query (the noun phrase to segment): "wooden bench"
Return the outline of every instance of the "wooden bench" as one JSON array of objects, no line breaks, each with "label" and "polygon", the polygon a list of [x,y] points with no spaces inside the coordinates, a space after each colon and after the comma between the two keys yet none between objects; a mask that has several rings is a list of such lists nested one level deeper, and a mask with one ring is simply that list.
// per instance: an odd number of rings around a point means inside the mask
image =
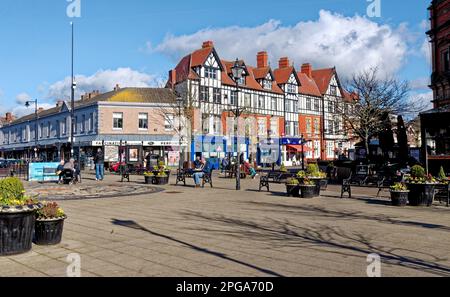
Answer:
[{"label": "wooden bench", "polygon": [[441,204],[443,200],[446,201],[446,206],[449,207],[450,201],[450,183],[448,184],[441,184],[436,186],[435,191],[435,199],[438,199]]},{"label": "wooden bench", "polygon": [[270,184],[284,184],[288,181],[288,177],[289,179],[295,175],[292,173],[287,172],[271,171],[271,172],[261,175],[260,179],[259,190],[260,192],[264,187],[267,188],[267,191],[270,191]]},{"label": "wooden bench", "polygon": [[[184,186],[186,186],[186,178],[192,178],[194,173],[195,172],[191,169],[179,169],[177,172],[176,185],[177,187],[178,183],[183,183]],[[204,173],[202,179],[202,188],[204,188],[205,184],[210,184],[211,188],[213,188],[213,177],[212,179],[213,170],[212,170],[208,173]]]},{"label": "wooden bench", "polygon": [[341,199],[345,195],[343,194],[348,193],[350,199],[352,197],[352,193],[351,188],[353,187],[374,188],[378,188],[377,198],[384,189],[388,189],[390,185],[385,185],[386,178],[379,176],[373,177],[366,175],[355,175],[351,174],[349,178],[343,180],[341,191]]}]

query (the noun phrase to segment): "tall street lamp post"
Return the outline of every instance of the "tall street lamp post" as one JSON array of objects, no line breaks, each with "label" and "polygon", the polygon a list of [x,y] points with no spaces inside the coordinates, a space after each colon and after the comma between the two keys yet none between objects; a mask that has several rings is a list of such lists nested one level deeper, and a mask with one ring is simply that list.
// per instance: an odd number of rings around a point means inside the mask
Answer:
[{"label": "tall street lamp post", "polygon": [[238,134],[238,122],[240,117],[244,110],[239,107],[239,82],[245,75],[245,70],[244,65],[243,67],[237,58],[235,62],[231,69],[233,78],[235,82],[236,90],[236,95],[235,110],[233,111],[235,120],[234,121],[234,125],[236,149],[237,154],[236,175],[236,190],[241,190],[240,181],[240,154]]},{"label": "tall street lamp post", "polygon": [[35,144],[34,150],[35,154],[35,159],[37,159],[38,141],[38,100],[37,99],[29,101],[28,100],[25,104],[25,105],[27,108],[31,106],[30,105],[34,103],[35,107],[35,130],[35,138],[34,136]]},{"label": "tall street lamp post", "polygon": [[179,172],[181,172],[182,166],[182,157],[181,159],[182,153],[182,134],[181,129],[182,131],[181,116],[181,111],[183,103],[183,98],[177,94],[177,98],[176,99],[178,106],[178,121],[179,123],[178,128],[179,146]]},{"label": "tall street lamp post", "polygon": [[71,87],[71,123],[70,144],[70,158],[73,158],[74,154],[74,145],[75,117],[75,98],[74,100],[76,85],[74,74],[74,24],[75,23],[71,22],[71,34],[72,32],[71,39],[71,76],[72,80]]}]

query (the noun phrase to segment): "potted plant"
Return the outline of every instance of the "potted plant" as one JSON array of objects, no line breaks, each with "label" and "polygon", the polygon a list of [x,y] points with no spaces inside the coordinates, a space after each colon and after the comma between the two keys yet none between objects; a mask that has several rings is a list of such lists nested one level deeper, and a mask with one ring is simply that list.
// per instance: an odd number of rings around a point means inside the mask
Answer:
[{"label": "potted plant", "polygon": [[327,181],[327,177],[326,173],[320,171],[320,170],[317,164],[309,164],[307,167],[306,174],[309,179],[313,182],[316,187],[315,190],[315,194],[316,196],[320,196],[320,194],[322,182]]},{"label": "potted plant", "polygon": [[441,182],[446,183],[448,182],[448,178],[446,174],[445,173],[444,169],[441,165],[440,170],[438,176],[438,177]]},{"label": "potted plant", "polygon": [[390,187],[391,200],[393,205],[396,206],[406,206],[408,202],[408,196],[410,191],[408,190],[407,186],[403,183],[395,183],[394,185]]},{"label": "potted plant", "polygon": [[300,197],[300,191],[299,183],[298,179],[295,178],[291,178],[287,181],[286,186],[287,197],[293,196],[294,197]]},{"label": "potted plant", "polygon": [[301,193],[301,198],[314,198],[316,195],[316,184],[308,178],[305,178],[301,184],[299,186]]},{"label": "potted plant", "polygon": [[43,202],[43,207],[37,211],[36,221],[35,226],[35,236],[34,240],[35,244],[40,245],[55,245],[61,242],[64,223],[65,219],[67,218],[62,208],[55,202]]},{"label": "potted plant", "polygon": [[36,211],[43,206],[24,194],[25,192],[22,182],[18,178],[11,177],[0,180],[0,256],[13,255],[28,252],[32,246],[32,237],[34,228]]},{"label": "potted plant", "polygon": [[164,171],[159,171],[155,177],[154,178],[154,184],[161,185],[165,185],[169,183],[169,175]]},{"label": "potted plant", "polygon": [[419,165],[416,165],[411,168],[411,175],[406,181],[407,186],[410,191],[408,197],[409,204],[413,206],[431,206],[433,202],[435,190],[437,183],[436,179],[435,179],[430,175],[427,176],[424,168]]},{"label": "potted plant", "polygon": [[145,183],[148,184],[154,184],[154,183],[153,179],[154,181],[155,174],[151,171],[145,171],[144,173]]}]

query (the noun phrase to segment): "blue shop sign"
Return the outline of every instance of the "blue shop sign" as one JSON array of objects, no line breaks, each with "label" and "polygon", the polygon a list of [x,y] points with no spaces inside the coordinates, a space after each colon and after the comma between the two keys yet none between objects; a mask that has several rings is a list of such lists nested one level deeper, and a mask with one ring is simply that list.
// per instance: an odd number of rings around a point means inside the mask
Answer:
[{"label": "blue shop sign", "polygon": [[281,141],[281,145],[301,145],[301,143],[302,139],[300,138],[282,138]]}]

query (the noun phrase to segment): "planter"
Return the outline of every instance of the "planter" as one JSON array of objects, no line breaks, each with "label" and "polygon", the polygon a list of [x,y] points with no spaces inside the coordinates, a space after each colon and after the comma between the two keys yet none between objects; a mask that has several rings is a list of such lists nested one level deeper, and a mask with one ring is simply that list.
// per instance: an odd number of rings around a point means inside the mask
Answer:
[{"label": "planter", "polygon": [[148,184],[153,184],[153,182],[154,176],[144,176],[145,179],[145,183]]},{"label": "planter", "polygon": [[300,197],[300,186],[295,184],[286,184],[286,188],[287,196],[290,197]]},{"label": "planter", "polygon": [[14,255],[24,253],[31,250],[33,233],[35,223],[36,211],[42,206],[38,205],[29,205],[31,206],[15,207],[6,207],[0,208],[0,256]]},{"label": "planter", "polygon": [[153,184],[158,185],[167,185],[169,182],[169,176],[165,176],[163,177],[159,176],[155,176],[153,179]]},{"label": "planter", "polygon": [[406,206],[408,202],[409,191],[391,191],[391,197],[392,205],[395,206]]},{"label": "planter", "polygon": [[431,206],[433,202],[435,190],[435,184],[418,184],[408,183],[407,186],[410,191],[408,197],[409,204],[412,206]]},{"label": "planter", "polygon": [[308,198],[313,198],[317,195],[315,195],[316,191],[316,186],[314,185],[300,185],[301,194],[301,198],[305,198],[310,199]]},{"label": "planter", "polygon": [[315,196],[320,196],[321,188],[321,184],[323,180],[327,180],[323,178],[310,178],[309,177],[310,181],[314,182],[315,186]]},{"label": "planter", "polygon": [[63,218],[44,220],[36,220],[35,225],[35,232],[34,243],[38,245],[55,245],[60,243],[62,238],[63,229],[65,217],[61,217]]}]

